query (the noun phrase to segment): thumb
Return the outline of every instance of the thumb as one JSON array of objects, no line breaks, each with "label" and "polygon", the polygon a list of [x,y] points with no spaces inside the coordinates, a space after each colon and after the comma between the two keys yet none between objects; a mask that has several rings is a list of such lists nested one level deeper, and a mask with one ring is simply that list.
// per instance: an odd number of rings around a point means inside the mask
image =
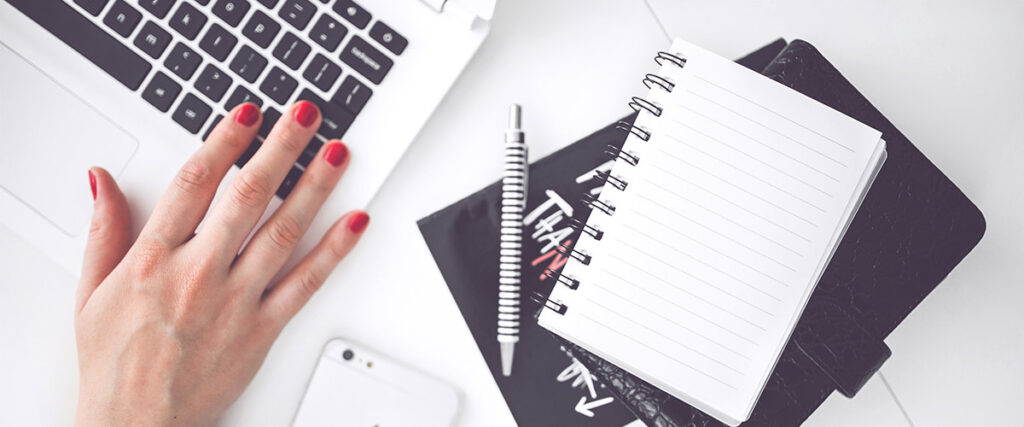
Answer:
[{"label": "thumb", "polygon": [[94,167],[89,170],[89,180],[94,199],[94,211],[89,231],[88,240],[84,257],[80,282],[76,297],[76,312],[80,312],[93,292],[120,262],[129,248],[131,239],[131,219],[126,199],[109,173],[102,168]]}]

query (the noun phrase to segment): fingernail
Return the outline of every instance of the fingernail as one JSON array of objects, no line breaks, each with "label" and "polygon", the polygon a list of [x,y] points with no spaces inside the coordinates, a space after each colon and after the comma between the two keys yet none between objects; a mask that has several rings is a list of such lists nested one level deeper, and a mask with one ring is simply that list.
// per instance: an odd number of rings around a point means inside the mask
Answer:
[{"label": "fingernail", "polygon": [[247,127],[254,125],[258,120],[260,115],[260,111],[254,104],[246,103],[235,113],[235,121]]},{"label": "fingernail", "polygon": [[319,114],[317,107],[312,103],[308,101],[300,101],[294,113],[294,117],[298,123],[304,127],[311,127],[316,120]]},{"label": "fingernail", "polygon": [[88,172],[90,185],[93,199],[95,201],[97,197],[97,183],[95,175],[91,169]]},{"label": "fingernail", "polygon": [[325,151],[324,156],[327,162],[336,167],[342,165],[348,156],[348,148],[342,143],[336,142],[330,144]]},{"label": "fingernail", "polygon": [[358,212],[352,216],[349,222],[349,228],[352,233],[358,234],[364,231],[368,224],[370,219],[367,213],[363,212]]}]

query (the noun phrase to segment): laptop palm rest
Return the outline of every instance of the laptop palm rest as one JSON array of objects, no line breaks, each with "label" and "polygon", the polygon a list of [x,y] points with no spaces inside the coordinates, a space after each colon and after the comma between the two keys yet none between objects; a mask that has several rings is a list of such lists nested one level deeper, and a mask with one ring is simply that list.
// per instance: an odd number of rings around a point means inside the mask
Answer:
[{"label": "laptop palm rest", "polygon": [[86,231],[92,212],[87,170],[92,166],[102,166],[116,176],[122,171],[138,147],[136,139],[55,81],[4,45],[0,44],[0,156],[0,187],[71,238]]}]

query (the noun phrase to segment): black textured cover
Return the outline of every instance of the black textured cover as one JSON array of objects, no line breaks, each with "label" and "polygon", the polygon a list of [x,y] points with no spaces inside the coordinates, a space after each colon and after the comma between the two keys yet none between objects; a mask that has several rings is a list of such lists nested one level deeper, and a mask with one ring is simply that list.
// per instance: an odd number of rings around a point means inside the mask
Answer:
[{"label": "black textured cover", "polygon": [[[795,39],[764,69],[763,74],[881,131],[887,143],[888,158],[816,288],[753,413],[744,426],[791,426],[800,424],[836,389],[850,397],[869,379],[890,354],[882,340],[930,293],[980,240],[985,230],[985,220],[976,206],[841,75],[810,43]],[[649,426],[717,426],[721,423],[607,362],[567,342],[565,348],[620,397]]]}]

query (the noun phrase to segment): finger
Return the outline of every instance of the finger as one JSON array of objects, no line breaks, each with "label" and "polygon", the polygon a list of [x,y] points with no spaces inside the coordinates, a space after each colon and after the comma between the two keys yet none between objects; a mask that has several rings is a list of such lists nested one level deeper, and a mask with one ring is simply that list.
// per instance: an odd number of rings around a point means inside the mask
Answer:
[{"label": "finger", "polygon": [[205,215],[221,181],[232,165],[255,138],[262,118],[259,108],[251,103],[245,103],[234,108],[228,116],[231,120],[224,119],[219,122],[202,145],[181,168],[159,201],[150,219],[142,231],[142,236],[155,236],[169,246],[178,246],[190,238]]},{"label": "finger", "polygon": [[203,230],[193,241],[232,259],[237,255],[246,237],[250,234],[292,166],[313,137],[320,123],[320,114],[315,105],[307,101],[300,101],[291,107],[290,112],[278,120],[262,146],[236,176],[225,194],[214,207],[209,216]]},{"label": "finger", "polygon": [[131,227],[130,212],[125,197],[114,180],[105,169],[97,167],[89,170],[89,179],[94,198],[94,211],[88,237],[79,286],[76,296],[76,312],[80,311],[94,291],[99,285],[121,261],[130,247],[131,237]]},{"label": "finger", "polygon": [[278,272],[290,256],[301,238],[306,232],[320,208],[339,180],[349,161],[349,149],[339,141],[331,141],[323,147],[307,169],[289,196],[265,224],[263,224],[246,246],[242,254],[235,264],[235,271],[246,278],[245,283],[259,283],[262,287]]},{"label": "finger", "polygon": [[307,302],[321,286],[337,265],[352,249],[363,234],[369,222],[369,217],[364,211],[353,211],[341,218],[331,227],[317,246],[273,288],[264,295],[262,307],[264,315],[274,324],[282,328]]}]

